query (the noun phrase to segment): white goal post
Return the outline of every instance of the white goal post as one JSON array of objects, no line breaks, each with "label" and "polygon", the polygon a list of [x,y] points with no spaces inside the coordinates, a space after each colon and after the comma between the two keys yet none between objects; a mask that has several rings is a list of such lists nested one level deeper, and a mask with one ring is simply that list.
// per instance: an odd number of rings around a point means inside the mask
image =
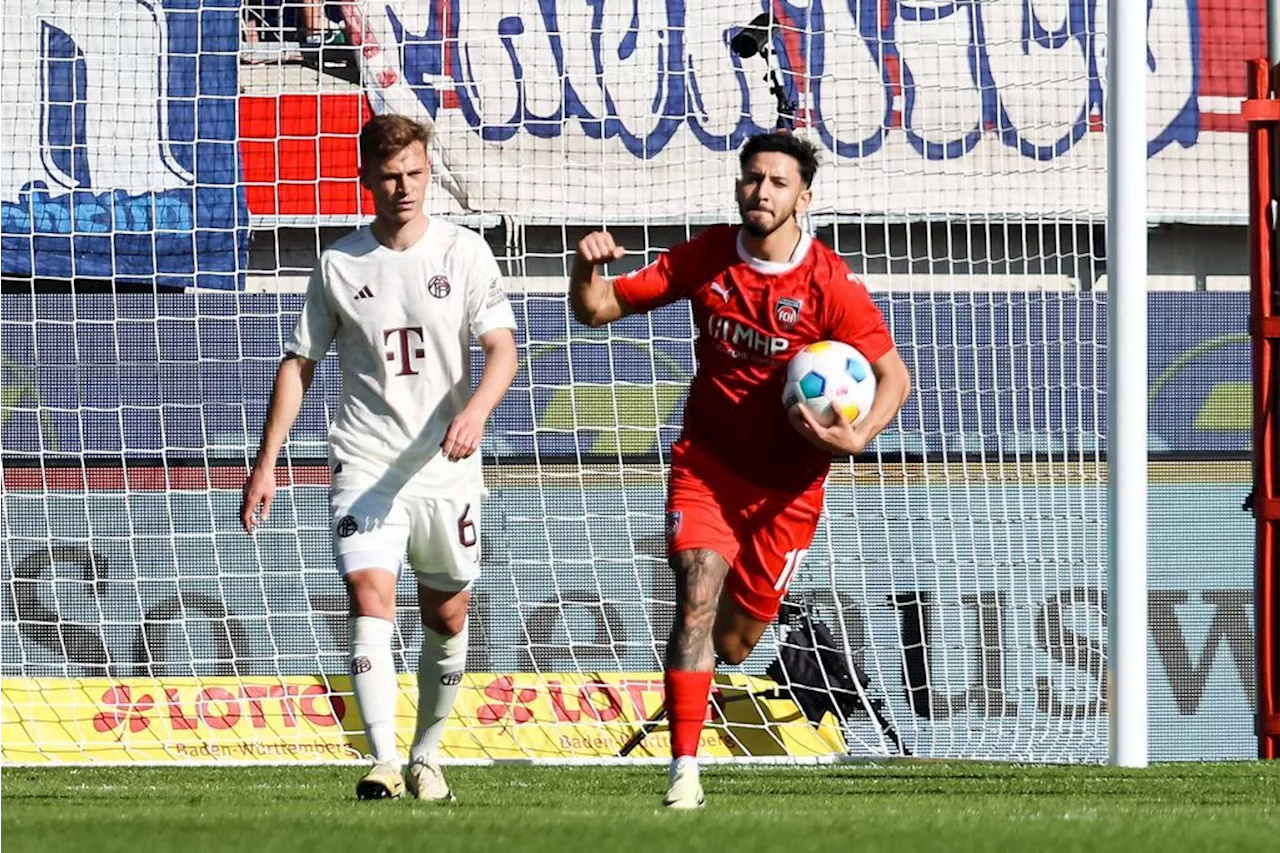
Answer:
[{"label": "white goal post", "polygon": [[1108,308],[1108,488],[1108,704],[1110,728],[1109,760],[1121,766],[1146,767],[1148,760],[1147,703],[1147,542],[1148,531],[1147,310],[1147,15],[1141,5],[1112,0],[1108,41],[1108,269],[1110,285]]}]

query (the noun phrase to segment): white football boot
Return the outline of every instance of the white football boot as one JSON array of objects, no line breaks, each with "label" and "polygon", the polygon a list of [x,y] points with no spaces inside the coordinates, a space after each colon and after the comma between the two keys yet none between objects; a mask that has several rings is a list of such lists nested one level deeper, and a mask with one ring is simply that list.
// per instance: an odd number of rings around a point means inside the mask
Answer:
[{"label": "white football boot", "polygon": [[356,787],[356,795],[358,800],[372,800],[389,798],[393,799],[403,797],[405,786],[397,762],[383,762],[374,765],[365,776],[361,778]]},{"label": "white football boot", "polygon": [[441,767],[432,759],[421,759],[410,762],[405,768],[404,777],[409,795],[421,800],[440,802],[448,802],[453,800],[454,796],[445,779]]},{"label": "white football boot", "polygon": [[663,802],[664,807],[676,810],[689,810],[701,808],[705,802],[704,793],[700,783],[699,770],[695,757],[683,756],[671,763],[669,770],[670,785]]}]

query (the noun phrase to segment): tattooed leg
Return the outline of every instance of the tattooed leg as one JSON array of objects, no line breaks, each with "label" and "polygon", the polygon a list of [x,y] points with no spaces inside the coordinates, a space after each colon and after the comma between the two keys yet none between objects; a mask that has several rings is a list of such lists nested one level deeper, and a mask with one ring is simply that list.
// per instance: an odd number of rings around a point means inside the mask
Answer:
[{"label": "tattooed leg", "polygon": [[676,601],[676,614],[667,646],[666,665],[668,669],[708,672],[714,669],[715,655],[712,635],[722,586],[729,568],[728,564],[720,554],[710,549],[680,551],[669,559],[675,575]]}]

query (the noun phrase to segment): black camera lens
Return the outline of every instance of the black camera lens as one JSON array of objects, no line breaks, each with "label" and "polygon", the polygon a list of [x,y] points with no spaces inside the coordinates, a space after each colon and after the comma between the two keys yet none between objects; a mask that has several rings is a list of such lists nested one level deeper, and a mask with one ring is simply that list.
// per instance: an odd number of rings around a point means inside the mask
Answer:
[{"label": "black camera lens", "polygon": [[755,18],[736,35],[732,39],[730,43],[731,50],[740,57],[747,58],[765,50],[770,39],[769,28],[770,19],[768,13],[762,13]]}]

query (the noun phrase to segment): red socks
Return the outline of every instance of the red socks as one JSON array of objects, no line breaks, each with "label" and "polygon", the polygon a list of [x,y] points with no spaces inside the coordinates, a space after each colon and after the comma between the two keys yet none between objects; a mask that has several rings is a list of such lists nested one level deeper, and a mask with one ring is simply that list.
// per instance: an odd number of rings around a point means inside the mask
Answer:
[{"label": "red socks", "polygon": [[671,754],[673,759],[685,756],[696,756],[701,732],[705,718],[713,675],[711,671],[701,672],[668,669],[665,673],[665,701],[671,737]]}]

